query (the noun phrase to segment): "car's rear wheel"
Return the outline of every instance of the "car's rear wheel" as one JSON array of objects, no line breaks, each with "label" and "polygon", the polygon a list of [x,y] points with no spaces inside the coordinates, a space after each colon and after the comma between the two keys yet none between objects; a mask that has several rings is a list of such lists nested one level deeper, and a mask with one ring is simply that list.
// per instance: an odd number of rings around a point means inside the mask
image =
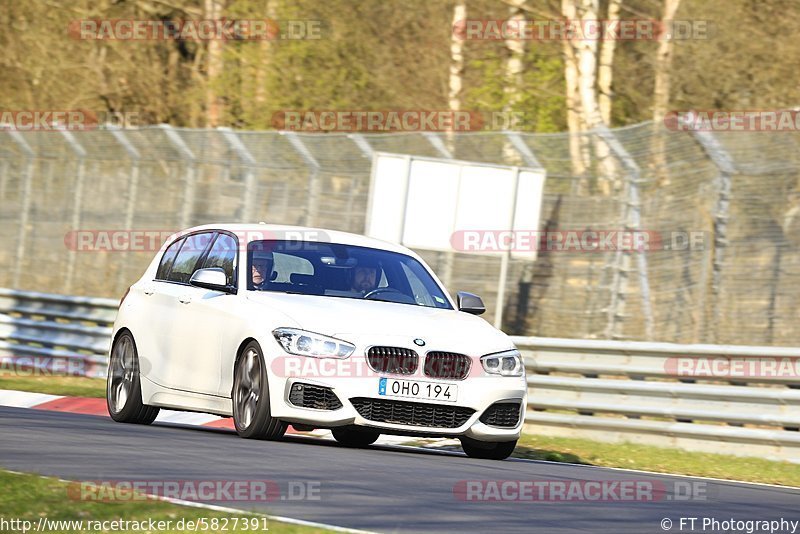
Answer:
[{"label": "car's rear wheel", "polygon": [[153,422],[159,413],[159,408],[146,405],[142,403],[138,353],[133,337],[129,332],[123,332],[116,339],[112,347],[108,371],[106,399],[109,413],[113,420],[119,422],[139,424],[149,424]]},{"label": "car's rear wheel", "polygon": [[268,380],[262,352],[257,342],[251,341],[244,348],[235,366],[233,393],[233,418],[236,431],[243,438],[253,439],[276,440],[283,436],[287,428],[287,424],[271,416]]},{"label": "car's rear wheel", "polygon": [[380,437],[380,433],[370,430],[351,427],[337,427],[332,429],[332,433],[337,442],[350,447],[365,447],[375,442]]},{"label": "car's rear wheel", "polygon": [[467,455],[472,458],[499,460],[503,460],[509,457],[513,452],[517,444],[517,440],[506,442],[483,442],[467,438],[461,438],[462,448]]}]

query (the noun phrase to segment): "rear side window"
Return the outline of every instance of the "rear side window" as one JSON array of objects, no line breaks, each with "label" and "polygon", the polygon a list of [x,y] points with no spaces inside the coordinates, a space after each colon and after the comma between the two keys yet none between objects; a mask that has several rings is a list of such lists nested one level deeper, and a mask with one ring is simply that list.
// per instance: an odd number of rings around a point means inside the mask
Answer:
[{"label": "rear side window", "polygon": [[168,277],[169,281],[188,284],[189,280],[196,269],[198,261],[209,244],[213,235],[212,231],[207,233],[196,234],[186,237],[176,258]]},{"label": "rear side window", "polygon": [[202,268],[222,268],[225,272],[228,286],[235,286],[235,273],[237,258],[237,243],[236,239],[227,234],[220,233],[214,242],[203,264]]},{"label": "rear side window", "polygon": [[157,280],[166,280],[178,252],[183,241],[183,239],[179,239],[169,246],[162,257],[157,270],[156,277]]}]

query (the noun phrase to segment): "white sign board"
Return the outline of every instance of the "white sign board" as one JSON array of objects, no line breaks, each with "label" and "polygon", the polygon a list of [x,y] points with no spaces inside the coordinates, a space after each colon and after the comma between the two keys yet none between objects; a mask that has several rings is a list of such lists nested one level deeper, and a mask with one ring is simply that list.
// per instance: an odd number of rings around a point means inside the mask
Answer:
[{"label": "white sign board", "polygon": [[[419,157],[377,152],[374,157],[366,229],[366,235],[423,250],[455,251],[451,240],[457,231],[492,233],[512,231],[527,232],[538,232],[545,172],[540,169],[495,165],[463,161]],[[512,258],[535,259],[537,250],[512,250]],[[503,254],[503,251],[478,251],[479,253]]]}]

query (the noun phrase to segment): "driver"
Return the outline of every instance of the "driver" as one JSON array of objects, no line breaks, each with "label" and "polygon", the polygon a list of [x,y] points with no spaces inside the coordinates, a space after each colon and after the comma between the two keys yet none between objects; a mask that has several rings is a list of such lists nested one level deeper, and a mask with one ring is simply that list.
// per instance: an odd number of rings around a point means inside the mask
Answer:
[{"label": "driver", "polygon": [[274,260],[271,252],[254,251],[251,260],[251,282],[254,289],[258,290],[265,289],[272,274]]},{"label": "driver", "polygon": [[378,280],[378,269],[376,265],[368,264],[364,264],[354,268],[352,276],[351,286],[351,290],[360,294],[364,295],[377,288]]}]

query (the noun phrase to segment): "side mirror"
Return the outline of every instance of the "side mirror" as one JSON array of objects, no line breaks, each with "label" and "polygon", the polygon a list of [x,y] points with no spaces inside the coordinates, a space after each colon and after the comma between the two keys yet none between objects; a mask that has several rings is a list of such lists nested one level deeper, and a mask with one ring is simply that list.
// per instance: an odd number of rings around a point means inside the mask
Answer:
[{"label": "side mirror", "polygon": [[486,309],[481,297],[467,292],[457,292],[457,303],[459,311],[461,311],[476,315],[480,315],[484,313]]},{"label": "side mirror", "polygon": [[190,285],[206,289],[224,292],[231,293],[232,289],[227,283],[227,277],[223,269],[218,267],[200,269],[196,270],[192,275],[189,281]]}]

